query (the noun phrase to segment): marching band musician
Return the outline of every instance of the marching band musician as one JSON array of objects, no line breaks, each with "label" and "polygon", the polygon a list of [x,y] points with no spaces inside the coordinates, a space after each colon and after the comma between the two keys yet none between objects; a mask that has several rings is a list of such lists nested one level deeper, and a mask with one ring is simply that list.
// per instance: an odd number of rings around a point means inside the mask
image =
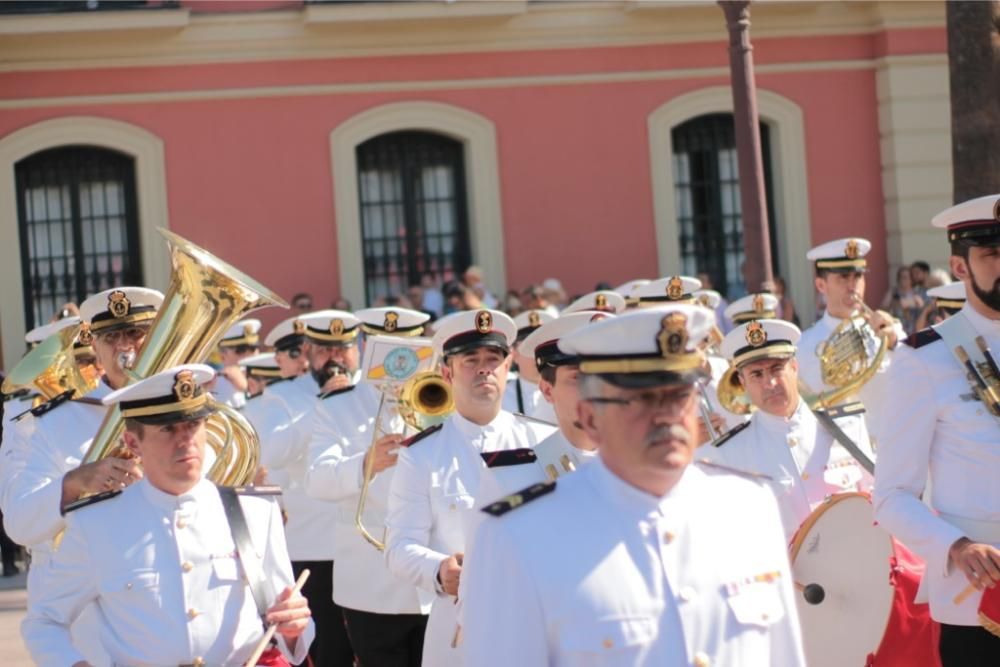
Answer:
[{"label": "marching band musician", "polygon": [[798,364],[795,357],[800,331],[795,325],[776,319],[748,320],[739,317],[739,323],[724,339],[720,350],[734,366],[741,386],[756,410],[745,424],[729,432],[726,436],[699,450],[697,458],[762,476],[767,479],[777,499],[786,536],[790,539],[812,510],[830,494],[871,489],[871,477],[823,428],[798,392]]},{"label": "marching band musician", "polygon": [[291,413],[287,422],[268,426],[261,436],[261,450],[267,452],[268,469],[283,486],[283,493],[287,519],[285,530],[294,573],[296,577],[306,568],[312,573],[302,592],[309,599],[317,629],[317,638],[310,649],[310,656],[316,665],[353,666],[354,656],[344,623],[342,611],[333,598],[333,575],[335,550],[336,508],[332,503],[309,496],[306,491],[306,478],[310,463],[309,446],[316,407],[325,395],[353,385],[359,377],[358,337],[360,332],[360,321],[351,313],[338,310],[321,310],[286,319],[268,334],[267,340],[274,342],[277,361],[284,357],[286,366],[297,360],[298,356],[293,357],[296,341],[301,348],[300,355],[308,361],[308,371],[290,380],[273,385],[269,390],[284,401]]},{"label": "marching band musician", "polygon": [[791,578],[778,514],[772,494],[748,481],[692,463],[697,425],[697,383],[706,375],[702,347],[715,318],[702,307],[677,305],[641,310],[588,325],[559,340],[561,352],[579,357],[582,382],[578,418],[589,437],[598,444],[599,457],[570,476],[534,486],[485,508],[490,517],[479,527],[473,549],[501,567],[472,567],[464,591],[464,649],[466,664],[478,667],[593,665],[731,667],[804,665]]},{"label": "marching band musician", "polygon": [[441,371],[445,381],[452,385],[456,410],[443,425],[425,430],[399,453],[389,492],[385,559],[392,574],[435,595],[425,635],[422,663],[425,667],[449,667],[462,664],[460,648],[453,647],[457,617],[456,602],[466,541],[464,515],[474,506],[486,458],[499,459],[508,450],[532,448],[551,432],[551,428],[500,409],[511,361],[510,350],[516,336],[516,326],[510,317],[499,311],[483,309],[456,313],[438,321],[432,344],[436,355],[442,360]]},{"label": "marching band musician", "polygon": [[[420,663],[428,614],[433,595],[393,576],[387,569],[382,555],[362,537],[354,523],[366,464],[370,456],[375,475],[369,487],[363,524],[377,540],[383,539],[388,495],[405,424],[389,404],[379,416],[380,390],[368,382],[359,382],[327,395],[317,404],[311,435],[306,490],[312,497],[334,502],[336,515],[333,594],[335,602],[342,608],[353,648],[362,667],[417,667]],[[421,335],[430,315],[421,312],[397,307],[381,307],[355,311],[362,331],[368,335],[411,337]],[[381,435],[374,441],[376,428]]]},{"label": "marching band musician", "polygon": [[950,283],[932,288],[927,291],[927,295],[931,300],[918,318],[918,330],[937,324],[960,311],[964,307],[966,300],[965,284],[960,281]]},{"label": "marching band musician", "polygon": [[[164,296],[159,291],[138,287],[122,287],[105,290],[86,299],[80,307],[81,318],[85,325],[80,335],[84,343],[91,341],[97,362],[104,373],[101,383],[86,396],[78,397],[68,393],[41,405],[16,423],[17,436],[11,441],[5,442],[0,470],[0,500],[7,532],[13,540],[30,548],[33,562],[28,575],[28,608],[32,608],[37,597],[47,589],[50,558],[54,539],[66,526],[61,512],[68,504],[85,495],[120,489],[142,478],[142,473],[135,460],[113,456],[94,463],[80,464],[107,411],[101,400],[116,389],[124,387],[129,379],[123,363],[136,355],[143,343]],[[97,616],[89,607],[73,627],[74,643],[94,665],[106,664],[107,660],[92,631]]]},{"label": "marching band musician", "polygon": [[258,471],[255,484],[270,484],[277,485],[284,489],[289,486],[286,471],[275,469],[274,459],[283,460],[291,446],[290,442],[281,440],[293,438],[296,430],[292,426],[292,410],[276,391],[265,391],[270,386],[284,381],[273,351],[242,358],[238,363],[247,380],[246,401],[242,411],[243,415],[251,424],[258,435],[261,444]]},{"label": "marching band musician", "polygon": [[[853,237],[831,241],[812,248],[806,257],[815,264],[815,289],[825,297],[826,306],[823,316],[810,327],[803,331],[798,347],[799,377],[807,392],[824,392],[833,388],[824,381],[818,347],[832,336],[844,320],[851,317],[864,303],[867,265],[866,257],[872,246],[867,239]],[[884,375],[890,363],[892,351],[905,336],[901,324],[885,311],[868,311],[865,316],[876,336],[885,337],[888,350],[876,375],[860,389],[857,396],[849,396],[847,400],[860,400],[867,411],[839,421],[843,434],[860,447],[870,447],[869,425],[886,413],[880,404],[888,388],[883,385]],[[874,335],[864,341],[869,361],[874,359],[880,342]]]},{"label": "marching band musician", "polygon": [[240,360],[256,354],[260,348],[259,333],[261,326],[260,320],[249,318],[237,322],[229,327],[218,344],[218,351],[222,366],[212,391],[219,401],[237,409],[242,409],[246,402],[247,380],[240,367]]},{"label": "marching band musician", "polygon": [[699,280],[686,276],[668,276],[642,284],[636,286],[632,292],[632,296],[637,302],[637,307],[644,308],[673,304],[689,304],[697,302],[693,294],[703,286]]},{"label": "marching band musician", "polygon": [[649,279],[632,279],[612,289],[626,300],[626,309],[630,309],[635,308],[638,304],[638,299],[635,295],[635,291],[639,288],[651,282]]},{"label": "marching band musician", "polygon": [[46,584],[33,603],[22,627],[24,639],[37,665],[83,667],[90,664],[71,644],[67,626],[91,602],[98,608],[99,638],[115,665],[243,665],[264,633],[262,622],[277,624],[277,652],[294,661],[303,660],[314,632],[305,598],[291,590],[292,578],[277,505],[268,498],[232,496],[229,508],[225,492],[201,476],[206,442],[205,418],[213,412],[204,385],[215,377],[212,368],[199,364],[185,364],[153,375],[103,397],[104,405],[118,404],[126,421],[125,442],[141,459],[146,477],[123,491],[116,489],[67,506],[65,537],[47,568]]},{"label": "marching band musician", "polygon": [[624,297],[612,290],[599,290],[584,295],[569,304],[560,314],[561,316],[582,311],[595,311],[618,314],[626,310],[626,301]]},{"label": "marching band musician", "polygon": [[513,319],[518,331],[512,351],[513,369],[509,377],[503,400],[503,409],[512,413],[536,416],[536,412],[540,411],[544,414],[537,416],[548,421],[550,416],[538,386],[539,378],[531,358],[520,353],[519,346],[524,339],[544,323],[554,320],[555,316],[544,309],[531,309],[519,314]]},{"label": "marching band musician", "polygon": [[940,654],[944,667],[995,665],[1000,654],[1000,638],[981,627],[980,605],[995,593],[1000,577],[1000,504],[997,481],[1000,476],[1000,458],[997,454],[1000,409],[996,365],[1000,334],[1000,195],[992,195],[963,202],[936,215],[932,225],[946,229],[951,248],[950,270],[965,286],[967,302],[957,314],[910,337],[888,372],[888,382],[893,389],[886,397],[885,408],[895,419],[879,432],[880,446],[873,499],[877,521],[927,562],[919,596],[929,600],[932,618],[941,623]]}]

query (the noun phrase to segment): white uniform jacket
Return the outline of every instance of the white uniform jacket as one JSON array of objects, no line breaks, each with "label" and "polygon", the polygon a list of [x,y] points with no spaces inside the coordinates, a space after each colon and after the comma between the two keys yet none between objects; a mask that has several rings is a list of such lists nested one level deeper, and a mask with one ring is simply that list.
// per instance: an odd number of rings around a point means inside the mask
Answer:
[{"label": "white uniform jacket", "polygon": [[489,569],[477,562],[466,573],[463,634],[466,664],[478,667],[561,667],[565,666],[668,667],[715,665],[729,667],[787,667],[805,665],[790,572],[777,510],[771,493],[735,476],[708,474],[692,464],[677,485],[662,499],[648,494],[619,479],[599,460],[558,481],[554,490],[481,524],[475,539],[475,551],[490,554]]},{"label": "white uniform jacket", "polygon": [[267,470],[267,483],[280,486],[284,493],[289,485],[289,478],[284,468],[287,464],[287,457],[292,448],[296,433],[293,410],[280,395],[278,391],[266,389],[261,393],[248,397],[242,412],[244,417],[252,424],[259,437],[261,447],[259,464]]},{"label": "white uniform jacket", "polygon": [[758,410],[754,412],[747,426],[718,446],[705,445],[696,452],[699,459],[721,464],[748,473],[764,475],[770,478],[760,480],[772,489],[777,500],[786,536],[789,540],[815,507],[829,495],[852,491],[870,491],[872,478],[843,447],[836,443],[817,420],[802,399],[799,404],[792,416],[786,419]]},{"label": "white uniform jacket", "polygon": [[[284,529],[292,561],[332,561],[334,557],[334,534],[336,523],[335,508],[332,503],[310,497],[306,493],[306,476],[310,462],[308,450],[316,406],[319,401],[319,387],[308,373],[289,381],[279,382],[268,387],[265,391],[282,399],[291,411],[290,427],[281,430],[281,437],[273,439],[267,446],[270,469],[276,472],[275,480],[283,484],[283,499],[288,518]],[[271,430],[272,436],[277,432],[276,428]]]},{"label": "white uniform jacket", "polygon": [[[876,518],[882,526],[926,561],[926,569],[918,598],[929,601],[932,617],[941,623],[978,626],[977,609],[982,595],[975,593],[958,606],[952,599],[969,584],[962,571],[949,566],[948,549],[962,536],[1000,548],[1000,425],[981,402],[974,398],[964,369],[935,332],[917,334],[916,350],[905,346],[895,358],[888,379],[894,390],[887,397],[887,407],[894,421],[880,432],[880,446],[873,498]],[[966,304],[961,312],[995,353],[1000,349],[1000,322],[986,319]]]},{"label": "white uniform jacket", "polygon": [[237,389],[235,385],[225,376],[220,373],[216,378],[214,387],[210,390],[216,400],[235,409],[243,409],[246,403],[246,395],[244,391]]},{"label": "white uniform jacket", "polygon": [[506,386],[501,409],[513,413],[518,413],[533,416],[540,405],[546,402],[537,384],[524,379],[518,375],[509,378]]},{"label": "white uniform jacket", "polygon": [[[243,665],[265,631],[239,561],[217,487],[204,479],[181,497],[164,493],[143,480],[124,490],[121,495],[69,513],[65,537],[51,561],[46,589],[41,592],[22,624],[22,634],[35,662],[43,667],[65,667],[83,658],[70,644],[67,627],[85,605],[95,601],[99,611],[100,639],[116,665],[143,666],[202,664],[217,666]],[[277,504],[269,498],[240,497],[250,534],[267,583],[268,607],[275,602],[278,594],[293,582]],[[311,623],[291,653],[281,638],[278,644],[293,664],[304,659],[315,630]]]},{"label": "white uniform jacket", "polygon": [[474,508],[485,463],[480,455],[485,452],[533,447],[552,431],[539,424],[519,419],[503,410],[489,424],[482,426],[469,421],[457,413],[451,415],[440,430],[424,437],[400,453],[390,488],[386,521],[387,531],[385,556],[391,572],[405,582],[437,595],[433,603],[425,637],[423,656],[423,667],[449,667],[462,664],[459,651],[451,648],[457,621],[455,599],[444,594],[436,580],[441,562],[453,554],[464,552],[466,543],[464,514]]},{"label": "white uniform jacket", "polygon": [[[364,457],[372,443],[372,430],[380,398],[379,390],[367,383],[362,382],[320,401],[316,409],[308,457],[311,463],[306,480],[306,491],[312,497],[333,502],[337,519],[335,533],[334,602],[346,608],[381,614],[416,614],[429,612],[433,594],[395,577],[389,572],[382,554],[362,537],[354,523],[363,479]],[[394,466],[376,474],[369,486],[363,522],[369,533],[379,541],[385,541],[385,520],[390,486],[395,470]],[[382,417],[383,434],[403,433],[404,424],[387,401]]]},{"label": "white uniform jacket", "polygon": [[[848,437],[863,447],[867,445],[873,450],[877,450],[877,443],[871,443],[870,436],[878,431],[878,421],[884,416],[892,420],[884,405],[886,396],[891,390],[887,382],[887,372],[890,367],[894,352],[890,350],[886,354],[878,372],[861,389],[856,396],[850,396],[845,400],[860,400],[865,407],[866,413],[838,419],[838,424]],[[798,351],[796,357],[799,364],[799,378],[812,392],[824,392],[835,389],[823,382],[820,360],[816,353],[817,347],[828,339],[842,322],[825,311],[823,317],[803,332],[797,345]],[[878,339],[867,342],[868,359],[874,358],[878,348]],[[900,342],[905,338],[905,333],[898,325],[895,331]]]}]

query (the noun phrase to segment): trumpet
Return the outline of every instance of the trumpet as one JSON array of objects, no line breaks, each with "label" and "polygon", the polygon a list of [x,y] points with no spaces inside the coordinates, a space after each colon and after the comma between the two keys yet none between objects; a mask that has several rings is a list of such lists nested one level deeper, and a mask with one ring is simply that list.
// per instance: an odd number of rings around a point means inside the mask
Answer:
[{"label": "trumpet", "polygon": [[395,410],[406,426],[418,432],[444,421],[454,410],[454,399],[451,387],[438,371],[423,371],[415,374],[404,382],[392,384],[380,388],[381,396],[373,425],[371,443],[365,457],[362,484],[355,516],[355,526],[362,537],[379,551],[385,551],[384,537],[380,540],[372,535],[364,525],[363,518],[371,483],[375,475],[373,447],[380,438],[387,434],[382,421],[390,416],[383,413],[388,409]]}]

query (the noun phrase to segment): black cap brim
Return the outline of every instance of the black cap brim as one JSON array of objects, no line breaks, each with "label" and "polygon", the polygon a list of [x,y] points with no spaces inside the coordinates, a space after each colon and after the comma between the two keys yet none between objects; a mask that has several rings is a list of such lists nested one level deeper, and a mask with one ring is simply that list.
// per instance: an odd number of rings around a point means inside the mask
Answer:
[{"label": "black cap brim", "polygon": [[671,371],[660,371],[645,373],[603,373],[597,375],[604,381],[621,388],[628,389],[643,389],[664,386],[693,384],[706,380],[709,376],[708,371],[702,368],[696,368],[690,370],[677,372]]},{"label": "black cap brim", "polygon": [[189,411],[178,411],[152,415],[137,416],[130,418],[144,425],[156,426],[191,421],[207,417],[216,412],[216,408],[209,402],[199,408]]}]

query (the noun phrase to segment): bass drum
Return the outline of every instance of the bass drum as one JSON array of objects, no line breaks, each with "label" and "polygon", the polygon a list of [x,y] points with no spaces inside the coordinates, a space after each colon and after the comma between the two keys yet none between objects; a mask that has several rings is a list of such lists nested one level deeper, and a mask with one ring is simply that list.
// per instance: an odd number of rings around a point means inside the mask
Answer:
[{"label": "bass drum", "polygon": [[923,563],[874,522],[872,506],[867,495],[858,492],[833,495],[814,510],[795,534],[790,547],[790,559],[797,592],[796,600],[802,627],[804,649],[809,667],[941,667],[938,655],[939,626],[931,620],[928,605],[913,602],[923,569]]}]

